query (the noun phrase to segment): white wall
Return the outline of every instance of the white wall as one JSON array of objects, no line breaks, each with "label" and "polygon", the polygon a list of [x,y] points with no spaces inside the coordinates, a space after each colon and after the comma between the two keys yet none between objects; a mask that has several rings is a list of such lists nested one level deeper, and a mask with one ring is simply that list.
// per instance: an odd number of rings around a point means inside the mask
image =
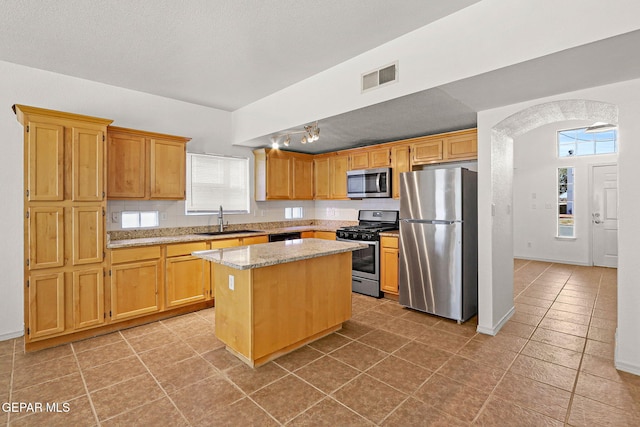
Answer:
[{"label": "white wall", "polygon": [[505,119],[529,107],[553,101],[575,99],[594,100],[618,105],[619,113],[619,153],[618,160],[619,182],[619,242],[618,291],[618,325],[615,361],[617,368],[640,375],[640,318],[637,314],[637,309],[640,305],[640,264],[638,260],[640,253],[637,243],[640,239],[640,229],[637,225],[637,218],[640,214],[640,196],[637,190],[637,184],[640,180],[640,145],[635,142],[640,136],[640,96],[640,79],[592,88],[479,112],[478,123],[479,176],[480,284],[479,294],[480,306],[479,322],[483,311],[494,314],[493,318],[484,320],[494,322],[489,328],[495,326],[499,316],[495,313],[505,313],[509,310],[496,294],[509,293],[508,289],[500,288],[501,282],[494,279],[498,275],[512,274],[512,263],[492,264],[494,256],[504,260],[503,254],[494,250],[491,231],[498,226],[491,215],[491,206],[493,198],[491,171],[493,166],[491,162],[499,163],[500,159],[491,159],[492,128]]},{"label": "white wall", "polygon": [[[573,264],[590,265],[590,225],[591,221],[589,208],[590,192],[589,183],[590,165],[601,163],[616,163],[617,155],[605,155],[558,158],[556,131],[584,127],[593,123],[575,120],[550,124],[536,129],[518,137],[514,141],[513,224],[514,257]],[[557,217],[557,171],[558,167],[573,167],[575,172],[575,239],[556,239]]]},{"label": "white wall", "polygon": [[[303,124],[438,86],[581,45],[639,29],[640,2],[636,0],[617,0],[613,3],[599,0],[536,0],[524,1],[502,0],[484,0],[458,12],[380,46],[233,112],[234,143],[246,141]],[[364,94],[360,93],[360,74],[399,60],[399,82]],[[579,23],[577,31],[572,25],[568,31],[568,23]]]},{"label": "white wall", "polygon": [[3,154],[0,158],[0,197],[4,206],[0,211],[0,224],[2,239],[0,250],[3,278],[0,282],[0,340],[23,334],[23,155],[23,130],[11,109],[12,104],[21,104],[105,118],[114,119],[114,125],[171,134],[193,137],[187,148],[192,151],[204,151],[237,155],[249,155],[248,149],[230,146],[231,130],[231,118],[228,112],[186,103],[21,66],[0,61],[0,138],[3,142]]}]

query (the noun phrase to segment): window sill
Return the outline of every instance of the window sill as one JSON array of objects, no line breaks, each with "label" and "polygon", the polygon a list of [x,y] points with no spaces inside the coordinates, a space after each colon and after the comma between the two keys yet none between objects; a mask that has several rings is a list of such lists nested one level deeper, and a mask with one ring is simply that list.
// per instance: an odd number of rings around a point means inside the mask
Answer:
[{"label": "window sill", "polygon": [[570,237],[556,236],[555,239],[559,241],[574,241],[578,239],[575,237]]}]

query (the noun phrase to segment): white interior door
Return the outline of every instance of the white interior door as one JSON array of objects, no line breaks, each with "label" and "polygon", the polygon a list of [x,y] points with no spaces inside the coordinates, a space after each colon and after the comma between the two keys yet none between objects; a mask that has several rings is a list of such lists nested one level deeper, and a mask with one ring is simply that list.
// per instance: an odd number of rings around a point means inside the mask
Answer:
[{"label": "white interior door", "polygon": [[596,266],[617,267],[618,249],[618,202],[617,179],[617,165],[604,165],[592,167],[592,181],[593,185],[592,194],[592,216],[591,220],[593,241],[592,250],[593,254],[593,264]]}]

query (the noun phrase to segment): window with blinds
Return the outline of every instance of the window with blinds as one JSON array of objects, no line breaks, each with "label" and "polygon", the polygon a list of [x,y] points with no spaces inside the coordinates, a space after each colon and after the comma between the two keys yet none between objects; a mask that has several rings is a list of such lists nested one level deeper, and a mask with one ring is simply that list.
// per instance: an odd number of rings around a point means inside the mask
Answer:
[{"label": "window with blinds", "polygon": [[249,192],[249,159],[236,157],[202,154],[187,153],[187,181],[186,214],[212,214],[217,212],[222,205],[225,213],[248,213],[250,205]]}]

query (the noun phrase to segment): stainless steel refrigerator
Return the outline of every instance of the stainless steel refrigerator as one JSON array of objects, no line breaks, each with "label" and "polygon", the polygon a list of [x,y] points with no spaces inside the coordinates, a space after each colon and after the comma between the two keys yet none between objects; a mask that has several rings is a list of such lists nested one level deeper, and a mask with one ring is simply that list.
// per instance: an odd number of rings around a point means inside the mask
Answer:
[{"label": "stainless steel refrigerator", "polygon": [[431,169],[400,174],[400,244],[399,301],[401,305],[414,309],[463,322],[477,314],[477,173],[467,169],[459,168]]}]

